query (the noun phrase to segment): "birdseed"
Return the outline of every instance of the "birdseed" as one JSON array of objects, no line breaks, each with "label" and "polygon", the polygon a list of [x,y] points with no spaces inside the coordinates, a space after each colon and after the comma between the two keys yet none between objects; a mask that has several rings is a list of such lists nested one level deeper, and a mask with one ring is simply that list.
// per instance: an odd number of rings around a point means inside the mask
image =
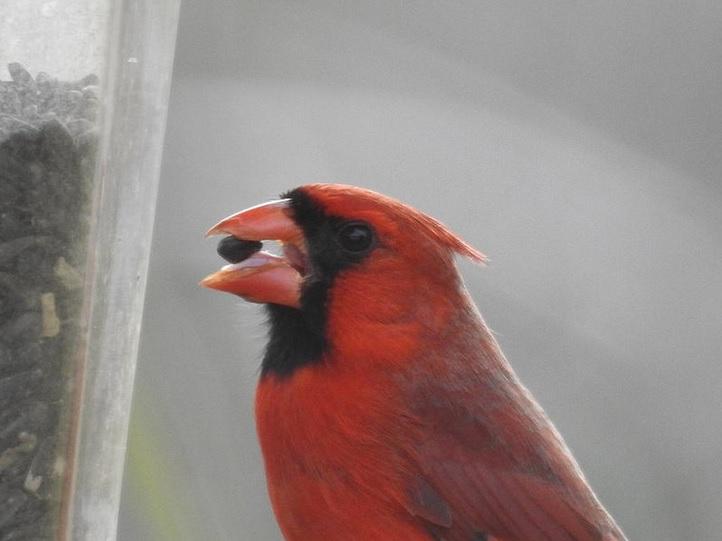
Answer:
[{"label": "birdseed", "polygon": [[90,203],[97,142],[95,129],[98,110],[98,79],[94,74],[74,82],[61,82],[42,72],[33,77],[21,64],[9,64],[10,80],[0,80],[0,541],[55,539],[63,482],[72,392],[80,350],[82,297],[90,216]]}]

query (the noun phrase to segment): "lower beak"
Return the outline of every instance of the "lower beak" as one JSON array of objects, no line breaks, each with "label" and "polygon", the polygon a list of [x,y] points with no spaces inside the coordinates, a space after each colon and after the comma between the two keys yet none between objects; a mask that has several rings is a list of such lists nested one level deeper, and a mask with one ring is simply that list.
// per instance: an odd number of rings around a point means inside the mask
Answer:
[{"label": "lower beak", "polygon": [[[235,294],[251,302],[276,304],[299,308],[302,270],[297,264],[293,265],[285,258],[265,252],[258,252],[243,260],[223,267],[218,271],[208,276],[201,281],[202,286]],[[247,209],[222,220],[208,231],[207,236],[224,234],[233,236],[239,239],[255,241],[272,240],[280,241],[284,247],[284,252],[291,252],[295,255],[306,253],[302,232],[292,219],[288,199],[270,202]]]}]

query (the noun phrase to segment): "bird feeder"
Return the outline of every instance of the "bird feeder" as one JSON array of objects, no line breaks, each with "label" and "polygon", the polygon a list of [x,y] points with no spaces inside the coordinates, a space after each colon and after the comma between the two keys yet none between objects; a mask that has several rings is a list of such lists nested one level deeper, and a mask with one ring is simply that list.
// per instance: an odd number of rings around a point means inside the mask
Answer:
[{"label": "bird feeder", "polygon": [[0,20],[0,539],[115,540],[125,447],[159,171],[177,23],[179,0],[4,0]]}]

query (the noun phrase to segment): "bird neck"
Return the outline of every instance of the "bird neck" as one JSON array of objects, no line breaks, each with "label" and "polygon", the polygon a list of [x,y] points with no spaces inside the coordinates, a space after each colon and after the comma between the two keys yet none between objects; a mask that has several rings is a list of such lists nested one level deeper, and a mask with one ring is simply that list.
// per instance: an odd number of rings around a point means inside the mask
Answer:
[{"label": "bird neck", "polygon": [[290,307],[272,304],[267,304],[266,308],[268,313],[269,329],[269,338],[261,365],[261,376],[273,375],[280,378],[290,377],[298,369],[307,365],[319,363],[323,356],[327,342],[322,328],[318,329],[307,319],[302,311]]}]

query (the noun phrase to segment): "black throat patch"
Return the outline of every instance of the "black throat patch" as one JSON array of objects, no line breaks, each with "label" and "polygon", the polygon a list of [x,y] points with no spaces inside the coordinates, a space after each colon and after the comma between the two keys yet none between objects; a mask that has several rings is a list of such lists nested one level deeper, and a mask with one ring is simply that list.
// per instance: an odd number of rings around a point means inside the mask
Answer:
[{"label": "black throat patch", "polygon": [[269,339],[261,366],[261,377],[272,375],[283,378],[291,376],[298,368],[321,361],[329,346],[326,332],[328,312],[327,308],[329,292],[338,273],[347,267],[361,261],[368,254],[360,255],[346,253],[336,240],[337,230],[347,220],[329,215],[300,187],[281,196],[290,199],[294,220],[304,233],[308,250],[307,268],[300,300],[300,309],[271,304],[266,305],[270,325]]}]

